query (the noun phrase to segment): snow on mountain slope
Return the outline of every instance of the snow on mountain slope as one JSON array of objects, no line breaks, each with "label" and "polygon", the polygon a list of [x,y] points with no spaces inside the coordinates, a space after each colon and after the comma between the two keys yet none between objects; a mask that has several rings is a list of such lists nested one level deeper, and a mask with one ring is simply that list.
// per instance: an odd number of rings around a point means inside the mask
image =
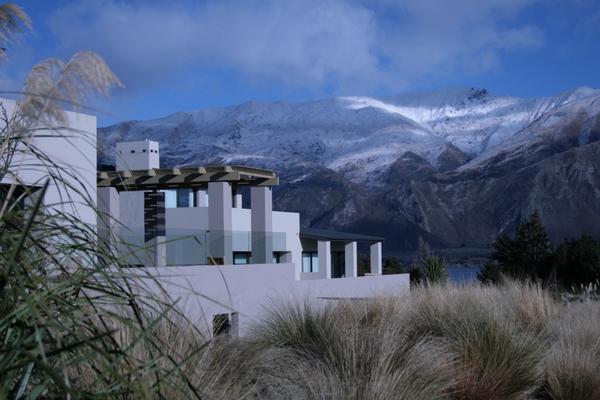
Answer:
[{"label": "snow on mountain slope", "polygon": [[[345,99],[334,98],[315,102],[295,103],[280,102],[272,103],[251,102],[234,107],[197,111],[190,113],[179,113],[157,120],[128,122],[99,130],[104,149],[110,149],[117,140],[136,140],[148,138],[161,142],[163,154],[171,163],[178,164],[224,162],[228,163],[251,164],[278,169],[287,170],[293,165],[313,163],[341,171],[350,167],[361,167],[365,173],[382,171],[397,158],[408,151],[418,153],[433,162],[446,147],[445,140],[419,124],[399,114],[384,113],[374,108],[353,109],[347,106]],[[105,152],[108,159],[112,158],[111,152]]]},{"label": "snow on mountain slope", "polygon": [[388,98],[356,97],[341,97],[309,102],[250,102],[231,107],[207,109],[186,113],[181,112],[162,118],[146,121],[129,121],[98,130],[104,160],[110,161],[114,156],[111,151],[116,141],[125,140],[154,139],[161,143],[164,160],[171,165],[221,163],[247,164],[289,171],[300,165],[305,166],[326,167],[345,175],[354,182],[369,182],[375,185],[395,161],[408,152],[420,156],[436,167],[443,155],[460,150],[472,158],[471,165],[477,165],[478,160],[488,159],[512,146],[522,146],[525,142],[540,140],[535,134],[528,133],[527,127],[552,114],[562,122],[569,113],[577,113],[577,103],[583,106],[600,97],[600,90],[581,88],[552,97],[533,99],[497,96],[482,89],[470,88],[428,93],[407,94]]},{"label": "snow on mountain slope", "polygon": [[297,103],[281,102],[249,102],[235,106],[178,113],[154,120],[125,122],[97,130],[101,164],[113,162],[115,141],[151,139],[160,141],[162,166],[195,165],[220,163],[243,164],[274,169],[283,177],[274,197],[277,209],[302,212],[304,225],[368,233],[386,237],[386,251],[414,250],[420,236],[436,247],[486,246],[500,233],[510,233],[524,217],[538,209],[554,240],[588,234],[600,235],[600,90],[580,88],[551,97],[528,99],[493,95],[482,89],[460,89],[381,98],[352,96]]},{"label": "snow on mountain slope", "polygon": [[474,156],[490,151],[517,132],[523,129],[545,113],[557,107],[584,98],[600,96],[600,90],[583,87],[551,97],[535,99],[526,99],[496,96],[483,89],[457,89],[440,92],[408,94],[384,99],[376,99],[365,97],[347,97],[350,108],[357,109],[372,107],[387,112],[405,116],[417,122],[425,128],[441,136],[463,151]]}]

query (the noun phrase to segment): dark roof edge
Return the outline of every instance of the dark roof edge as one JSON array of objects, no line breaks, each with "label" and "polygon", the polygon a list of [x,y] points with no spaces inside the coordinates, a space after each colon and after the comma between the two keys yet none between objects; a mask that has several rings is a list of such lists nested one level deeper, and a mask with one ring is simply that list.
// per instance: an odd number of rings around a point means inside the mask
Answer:
[{"label": "dark roof edge", "polygon": [[311,228],[301,228],[300,233],[301,238],[321,240],[338,241],[345,241],[368,242],[374,243],[375,242],[383,242],[385,238],[377,236],[366,235],[353,233]]}]

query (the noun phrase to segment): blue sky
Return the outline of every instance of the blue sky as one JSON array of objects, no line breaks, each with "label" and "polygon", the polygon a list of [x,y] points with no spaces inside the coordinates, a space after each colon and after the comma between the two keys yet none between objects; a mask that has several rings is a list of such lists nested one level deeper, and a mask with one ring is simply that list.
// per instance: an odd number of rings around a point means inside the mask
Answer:
[{"label": "blue sky", "polygon": [[412,91],[430,91],[453,87],[483,87],[495,93],[527,97],[550,95],[580,86],[600,87],[600,1],[596,0],[319,0],[209,1],[29,0],[18,2],[32,18],[34,30],[21,37],[19,45],[9,48],[9,57],[0,68],[0,82],[5,90],[19,90],[29,68],[44,58],[57,57],[65,60],[77,50],[93,50],[101,55],[124,83],[125,88],[114,91],[109,99],[93,102],[100,127],[123,120],[155,118],[179,111],[236,104],[251,100],[307,100],[337,95],[391,95]]}]

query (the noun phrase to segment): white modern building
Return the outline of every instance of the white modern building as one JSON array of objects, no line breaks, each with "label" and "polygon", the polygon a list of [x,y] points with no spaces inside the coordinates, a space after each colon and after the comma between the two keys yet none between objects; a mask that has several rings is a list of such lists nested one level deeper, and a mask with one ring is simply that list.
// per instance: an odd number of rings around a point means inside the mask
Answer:
[{"label": "white modern building", "polygon": [[[126,253],[127,264],[157,267],[196,265],[224,265],[286,263],[295,264],[295,279],[357,277],[357,242],[369,242],[371,249],[371,275],[381,275],[381,243],[384,238],[312,229],[300,230],[300,217],[298,213],[274,211],[272,205],[272,187],[278,185],[278,178],[273,171],[239,166],[204,166],[180,168],[160,168],[158,143],[151,140],[116,144],[116,170],[100,172],[98,178],[98,198],[102,211],[112,217],[114,238],[122,241],[120,251]],[[250,196],[250,208],[243,208],[243,192]]]},{"label": "white modern building", "polygon": [[[97,214],[95,209],[96,197],[97,162],[96,137],[96,117],[87,114],[65,111],[65,122],[58,128],[33,126],[30,130],[31,135],[24,135],[16,149],[5,174],[0,181],[0,199],[12,192],[11,197],[16,199],[21,198],[19,193],[26,193],[27,197],[22,197],[26,201],[31,201],[47,180],[49,184],[42,202],[45,213],[57,213],[75,218],[91,226],[96,224]],[[0,99],[0,108],[6,112],[9,126],[0,126],[6,136],[10,134],[5,129],[11,129],[22,120],[21,116],[15,114],[17,107],[16,101],[9,99]],[[3,155],[2,163],[8,161]],[[31,149],[25,151],[25,145]]]},{"label": "white modern building", "polygon": [[[321,304],[342,299],[361,299],[375,295],[404,293],[409,291],[408,274],[382,276],[381,267],[381,238],[336,232],[300,229],[300,214],[274,211],[272,207],[272,188],[278,184],[278,177],[273,171],[237,166],[205,166],[178,168],[160,168],[158,142],[144,141],[117,144],[115,171],[97,171],[96,117],[67,111],[65,125],[55,129],[39,130],[29,144],[39,151],[39,158],[23,152],[12,158],[0,183],[0,199],[19,198],[19,192],[33,194],[54,174],[61,174],[64,184],[51,181],[43,200],[44,212],[68,215],[97,230],[99,244],[115,251],[132,272],[157,278],[145,281],[159,293],[172,297],[202,329],[215,332],[227,327],[241,333],[273,303],[308,301]],[[368,243],[372,251],[369,276],[357,276],[357,245],[360,241]],[[0,99],[10,119],[16,107],[15,101]]]},{"label": "white modern building", "polygon": [[[280,183],[274,171],[238,166],[204,166],[173,168],[160,168],[160,152],[158,143],[146,140],[116,144],[116,171],[98,171],[98,205],[103,216],[98,223],[99,238],[120,254],[124,263],[161,276],[161,283],[168,287],[170,293],[188,299],[198,319],[205,318],[210,329],[211,317],[227,318],[243,330],[247,323],[259,317],[268,302],[307,299],[321,301],[363,298],[388,292],[396,293],[408,291],[408,274],[382,276],[382,238],[364,235],[313,229],[301,229],[299,213],[274,211],[272,203],[272,188]],[[358,276],[357,244],[361,242],[370,245],[370,271],[364,276]]]}]

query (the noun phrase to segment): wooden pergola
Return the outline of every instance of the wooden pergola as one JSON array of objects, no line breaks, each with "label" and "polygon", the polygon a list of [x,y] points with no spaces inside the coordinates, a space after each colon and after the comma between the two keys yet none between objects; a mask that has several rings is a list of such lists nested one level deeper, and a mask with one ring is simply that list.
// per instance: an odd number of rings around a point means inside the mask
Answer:
[{"label": "wooden pergola", "polygon": [[97,187],[113,187],[120,191],[135,191],[189,188],[205,188],[209,182],[229,182],[235,185],[244,186],[263,186],[270,187],[279,185],[279,179],[274,171],[242,166],[201,166],[197,167],[164,168],[124,171],[97,171]]}]

